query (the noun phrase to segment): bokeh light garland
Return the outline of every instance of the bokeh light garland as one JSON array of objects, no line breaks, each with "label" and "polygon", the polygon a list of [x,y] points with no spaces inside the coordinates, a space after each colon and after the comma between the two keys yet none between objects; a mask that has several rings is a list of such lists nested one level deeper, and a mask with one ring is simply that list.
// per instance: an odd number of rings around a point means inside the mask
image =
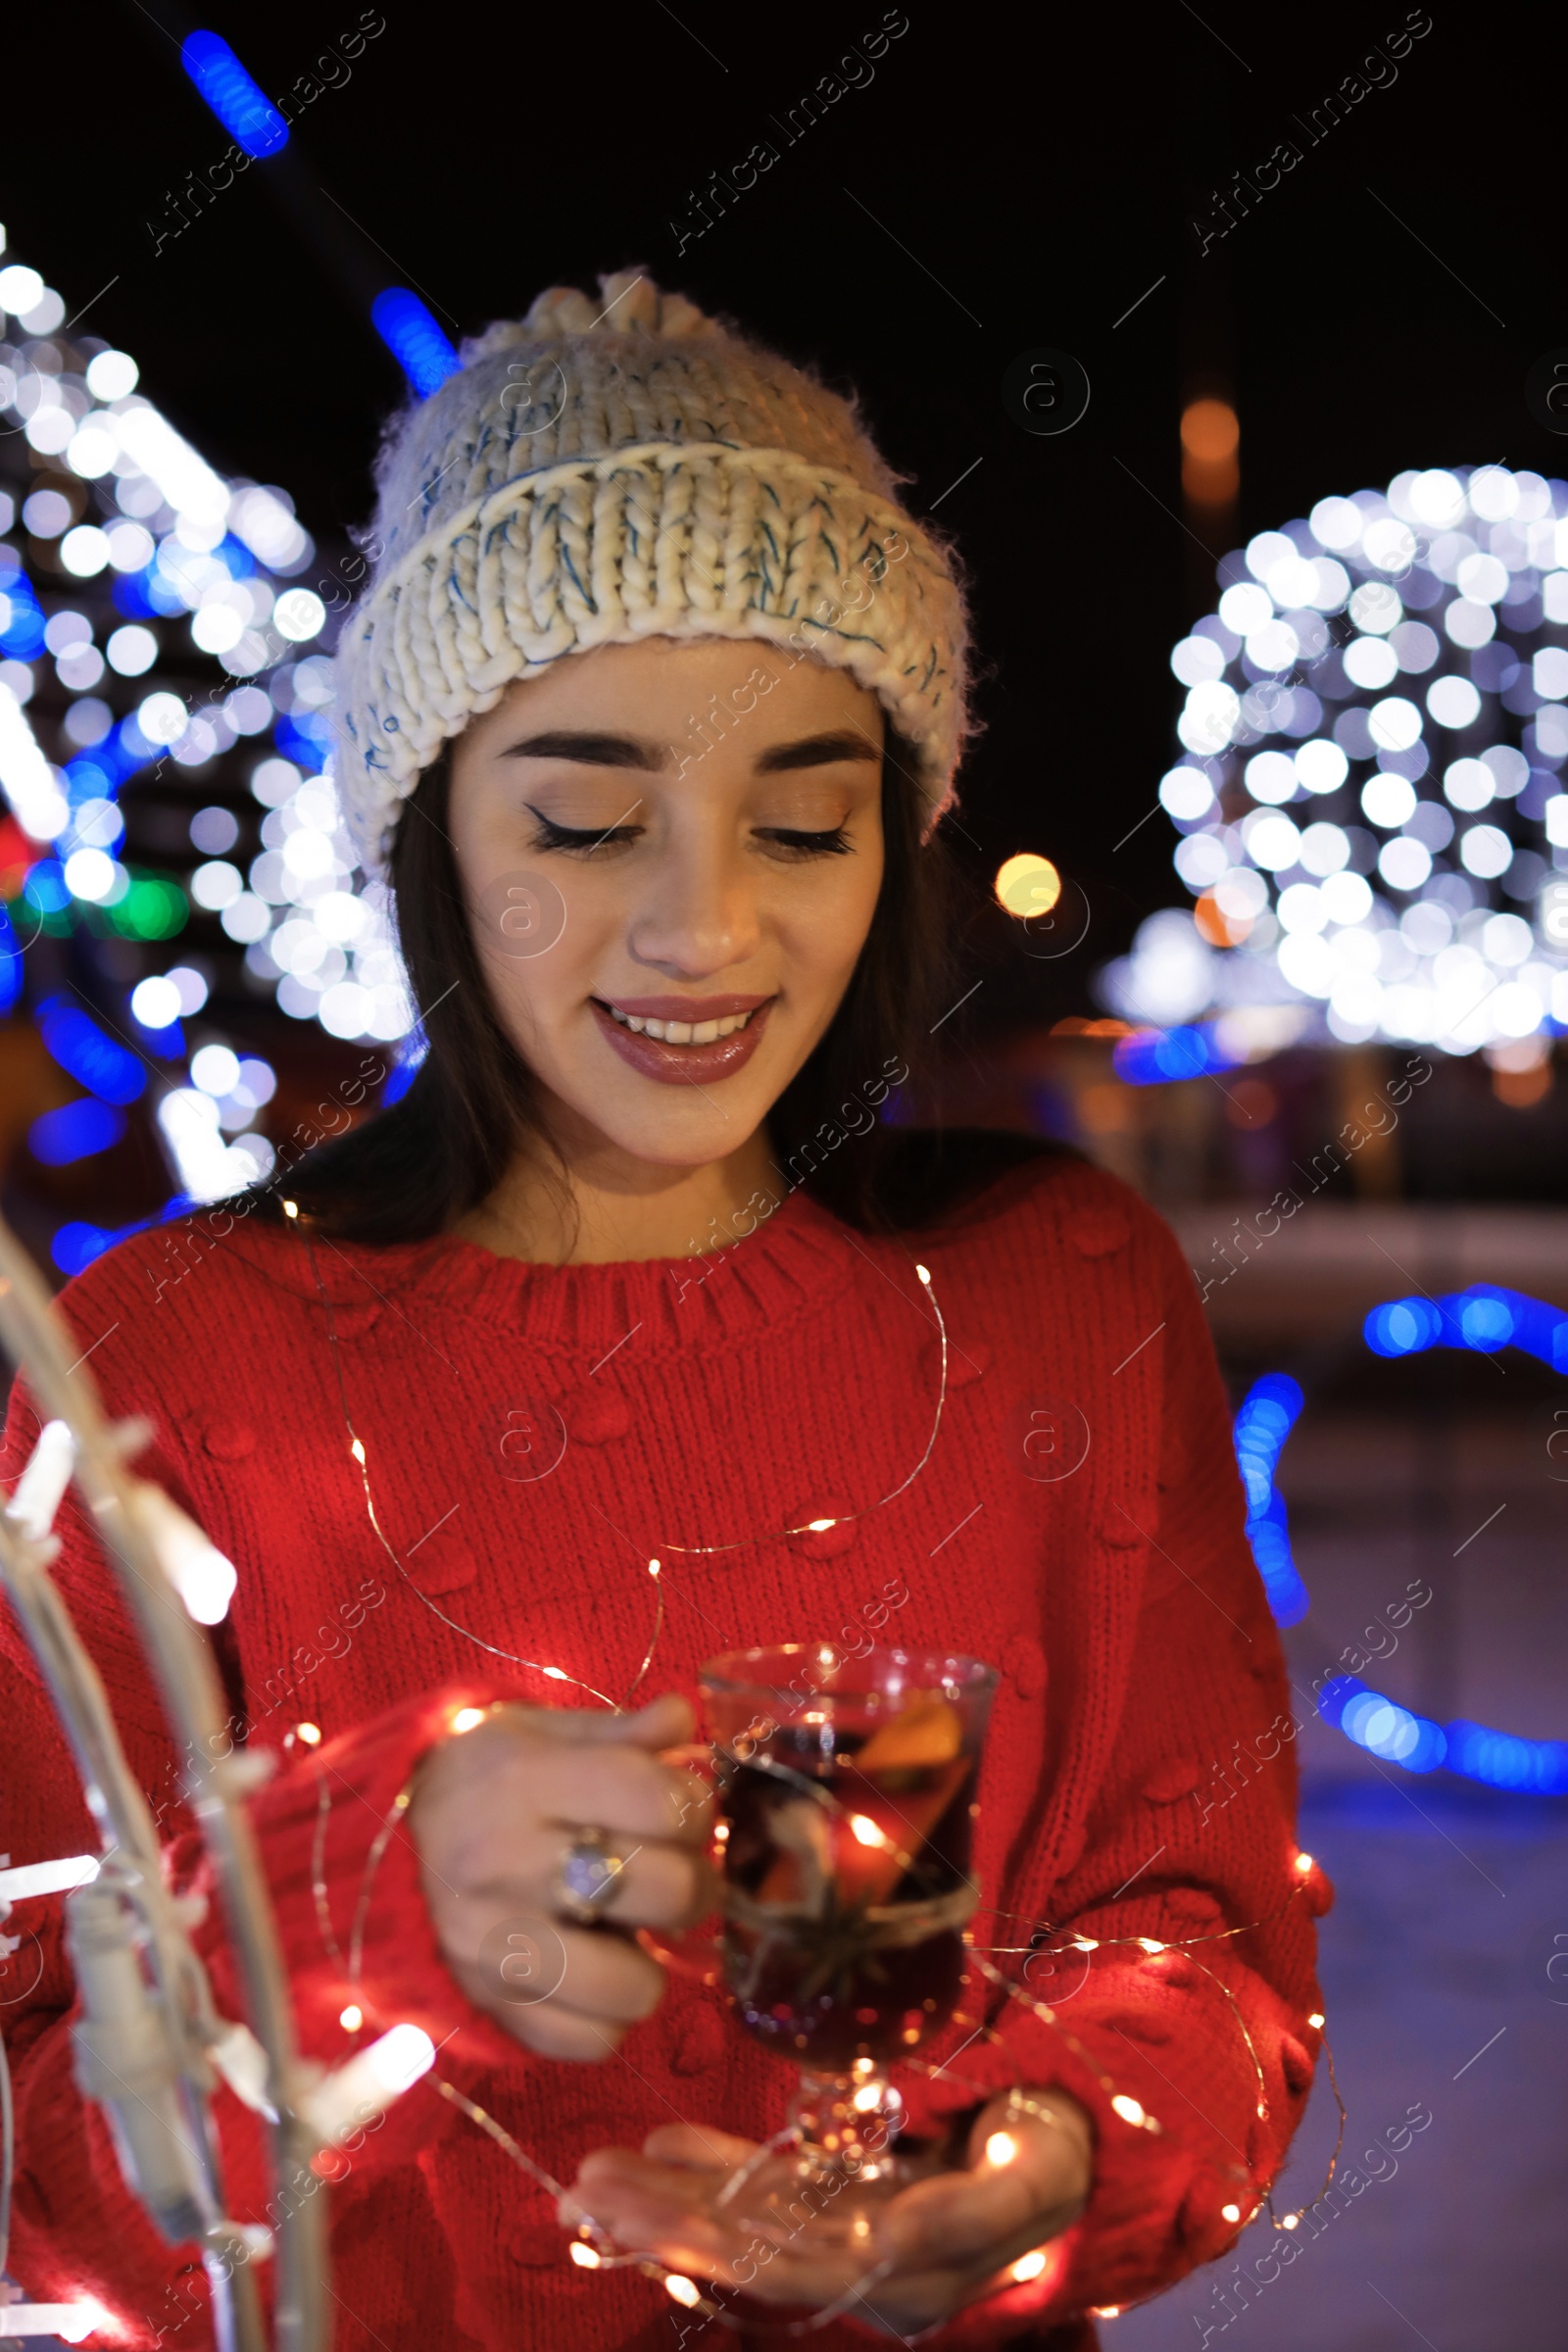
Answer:
[{"label": "bokeh light garland", "polygon": [[[1316,1701],[1321,1718],[1377,1758],[1417,1774],[1441,1768],[1490,1787],[1532,1794],[1568,1795],[1568,1741],[1527,1739],[1461,1718],[1442,1726],[1373,1690],[1357,1676],[1347,1673],[1325,1681]],[[1499,1286],[1478,1285],[1438,1298],[1417,1296],[1381,1303],[1366,1316],[1362,1334],[1371,1351],[1388,1359],[1446,1346],[1491,1355],[1505,1345],[1519,1348],[1559,1372],[1568,1372],[1568,1314],[1546,1302]],[[1286,1374],[1268,1374],[1250,1389],[1235,1418],[1234,1441],[1248,1504],[1247,1532],[1275,1622],[1286,1627],[1301,1622],[1311,1603],[1292,1556],[1284,1501],[1274,1483],[1280,1452],[1304,1401],[1299,1385]]]},{"label": "bokeh light garland", "polygon": [[[10,257],[0,228],[0,433],[24,441],[40,485],[0,492],[0,782],[11,816],[0,822],[0,1014],[22,998],[26,950],[37,937],[131,940],[149,955],[115,1022],[61,1004],[32,1007],[49,1051],[90,1099],[34,1135],[43,1163],[58,1166],[111,1147],[123,1129],[102,1113],[130,1102],[122,1067],[152,1074],[156,1120],[179,1188],[164,1214],[219,1198],[270,1174],[274,1152],[254,1125],[277,1084],[271,1064],[206,1034],[189,1057],[182,1025],[201,1014],[211,989],[200,958],[171,964],[156,952],[199,911],[215,920],[283,1012],[344,1041],[370,1040],[416,1053],[414,1010],[390,930],[385,891],[360,873],[331,784],[329,646],[366,565],[355,558],[312,586],[317,550],[280,488],[221,477],[141,391],[132,356],[66,330],[67,304],[34,269]],[[126,863],[122,793],[168,761],[197,778],[247,742],[257,749],[246,782],[260,812],[260,854],[231,857],[247,822],[220,803],[188,820],[196,864],[182,880]],[[51,1247],[61,1272],[75,1273],[123,1233],[77,1222],[60,1228]],[[68,697],[51,760],[27,710],[49,664]],[[218,672],[205,695],[188,684],[210,662]]]}]

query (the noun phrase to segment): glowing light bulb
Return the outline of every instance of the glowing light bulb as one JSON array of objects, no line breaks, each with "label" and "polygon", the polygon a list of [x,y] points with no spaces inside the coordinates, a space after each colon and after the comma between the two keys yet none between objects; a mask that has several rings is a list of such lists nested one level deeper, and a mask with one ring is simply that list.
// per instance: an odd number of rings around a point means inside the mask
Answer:
[{"label": "glowing light bulb", "polygon": [[1315,1867],[1314,1858],[1307,1852],[1298,1852],[1295,1861],[1295,1868],[1300,1874],[1304,1875],[1308,1873]]},{"label": "glowing light bulb", "polygon": [[809,1532],[825,1532],[837,1524],[836,1519],[829,1517],[823,1517],[808,1522]]},{"label": "glowing light bulb", "polygon": [[1045,2269],[1048,2257],[1043,2250],[1037,2249],[1022,2255],[1011,2267],[1009,2275],[1014,2281],[1023,2282],[1038,2278]]},{"label": "glowing light bulb", "polygon": [[657,1579],[661,1572],[662,1563],[657,1557],[649,1559],[648,1570],[651,1576]]},{"label": "glowing light bulb", "polygon": [[1222,2218],[1233,2224],[1239,2223],[1241,2219],[1241,2210],[1238,2204],[1228,2203],[1221,2208]]},{"label": "glowing light bulb", "polygon": [[923,1264],[916,1262],[915,1269],[918,1278],[924,1286],[930,1287],[932,1278],[928,1269]]},{"label": "glowing light bulb", "polygon": [[1145,1936],[1141,1936],[1136,1939],[1146,1952],[1152,1954],[1162,1953],[1168,1948],[1166,1944],[1160,1940]]},{"label": "glowing light bulb", "polygon": [[1091,1951],[1100,1947],[1100,1939],[1081,1936],[1074,1938],[1073,1948],[1085,1951]]},{"label": "glowing light bulb", "polygon": [[876,2108],[880,2104],[881,2092],[879,2086],[873,2083],[863,2083],[853,2095],[852,2103],[857,2112],[865,2113]]},{"label": "glowing light bulb", "polygon": [[880,1827],[868,1817],[862,1814],[855,1814],[850,1817],[849,1826],[856,1839],[864,1846],[882,1849],[888,1842]]},{"label": "glowing light bulb", "polygon": [[1315,2030],[1321,2030],[1325,2023],[1325,2017],[1323,2013],[1311,2013],[1307,2020],[1308,2025]]},{"label": "glowing light bulb", "polygon": [[363,2012],[358,2005],[351,2003],[340,2012],[339,2024],[346,2033],[357,2033],[364,2024]]},{"label": "glowing light bulb", "polygon": [[475,1706],[467,1706],[457,1711],[452,1720],[451,1731],[455,1734],[461,1735],[477,1727],[485,1719],[485,1710]]},{"label": "glowing light bulb", "polygon": [[1091,2307],[1091,2316],[1097,2319],[1107,2319],[1119,2316],[1123,2307],[1113,2305],[1101,2307]]},{"label": "glowing light bulb", "polygon": [[1295,2230],[1298,2226],[1300,2217],[1298,2213],[1292,2212],[1282,2217],[1281,2227],[1289,2230]]},{"label": "glowing light bulb", "polygon": [[700,2291],[692,2280],[680,2275],[670,2274],[664,2278],[665,2292],[675,2301],[689,2308],[695,2307],[701,2300]]},{"label": "glowing light bulb", "polygon": [[570,2259],[578,2266],[590,2270],[601,2267],[602,2258],[593,2246],[581,2240],[574,2240],[569,2244],[568,2251]]},{"label": "glowing light bulb", "polygon": [[540,1670],[545,1678],[557,1681],[564,1682],[570,1679],[564,1670],[554,1666],[546,1666]]},{"label": "glowing light bulb", "polygon": [[288,1200],[282,1200],[281,1204],[284,1214],[291,1219],[296,1219],[299,1214],[298,1204]]},{"label": "glowing light bulb", "polygon": [[1127,2094],[1115,2094],[1110,2102],[1115,2113],[1130,2125],[1141,2128],[1147,2120],[1146,2110],[1136,2099]]},{"label": "glowing light bulb", "polygon": [[990,2135],[985,2144],[984,2153],[986,2161],[993,2166],[999,2168],[1013,2162],[1019,2153],[1019,2142],[1013,2134],[1005,2132],[997,2132]]},{"label": "glowing light bulb", "polygon": [[313,1722],[305,1721],[295,1726],[295,1736],[304,1744],[314,1746],[320,1742],[322,1736],[319,1727]]},{"label": "glowing light bulb", "polygon": [[367,1459],[365,1447],[362,1441],[357,1436],[352,1439],[351,1449],[352,1453],[357,1462],[363,1467]]}]

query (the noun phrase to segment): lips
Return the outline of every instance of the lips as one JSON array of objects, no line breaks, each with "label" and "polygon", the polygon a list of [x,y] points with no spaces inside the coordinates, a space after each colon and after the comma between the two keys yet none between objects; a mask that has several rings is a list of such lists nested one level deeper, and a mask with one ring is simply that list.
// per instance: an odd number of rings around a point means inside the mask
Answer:
[{"label": "lips", "polygon": [[[596,998],[589,1001],[602,1034],[620,1058],[641,1074],[662,1084],[702,1085],[734,1075],[748,1063],[760,1041],[774,999],[754,996],[704,999],[657,998],[624,1000],[613,1008]],[[629,1019],[681,1026],[739,1021],[743,1024],[702,1043],[672,1041],[627,1025]]]}]

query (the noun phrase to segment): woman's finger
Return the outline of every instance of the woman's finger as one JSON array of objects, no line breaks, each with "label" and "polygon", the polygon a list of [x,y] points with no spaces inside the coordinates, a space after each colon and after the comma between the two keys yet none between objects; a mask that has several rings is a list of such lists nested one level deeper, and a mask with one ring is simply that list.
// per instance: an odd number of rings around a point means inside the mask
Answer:
[{"label": "woman's finger", "polygon": [[663,1995],[664,1972],[630,1937],[614,1931],[578,1929],[532,1909],[511,1912],[487,1906],[467,1931],[476,1937],[471,1949],[448,1953],[449,1962],[470,1999],[509,2027],[528,2013],[562,2009],[624,2028],[651,2015]]},{"label": "woman's finger", "polygon": [[658,2127],[643,2141],[643,2155],[661,2165],[698,2169],[736,2168],[757,2154],[758,2143],[710,2127],[681,2123]]},{"label": "woman's finger", "polygon": [[706,1844],[711,1832],[711,1799],[708,1788],[694,1773],[670,1769],[642,1748],[622,1745],[594,1746],[567,1751],[541,1743],[532,1747],[518,1775],[536,1816],[567,1824],[599,1827],[619,1835],[662,1838],[695,1845]]}]

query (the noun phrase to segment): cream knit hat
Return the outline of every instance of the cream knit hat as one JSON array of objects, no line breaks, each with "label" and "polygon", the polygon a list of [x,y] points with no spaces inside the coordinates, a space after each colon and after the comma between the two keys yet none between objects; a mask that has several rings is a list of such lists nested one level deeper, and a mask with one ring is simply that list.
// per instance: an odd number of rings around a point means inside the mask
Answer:
[{"label": "cream knit hat", "polygon": [[564,654],[655,636],[760,639],[846,668],[879,699],[916,755],[929,830],[949,804],[965,727],[965,623],[961,592],[948,548],[904,512],[891,474],[844,399],[632,270],[602,278],[599,303],[574,289],[549,289],[520,321],[498,322],[463,349],[461,370],[393,423],[379,460],[374,569],[363,600],[346,619],[336,654],[337,788],[366,870],[383,870],[400,807],[445,741],[496,705],[510,682]]}]

